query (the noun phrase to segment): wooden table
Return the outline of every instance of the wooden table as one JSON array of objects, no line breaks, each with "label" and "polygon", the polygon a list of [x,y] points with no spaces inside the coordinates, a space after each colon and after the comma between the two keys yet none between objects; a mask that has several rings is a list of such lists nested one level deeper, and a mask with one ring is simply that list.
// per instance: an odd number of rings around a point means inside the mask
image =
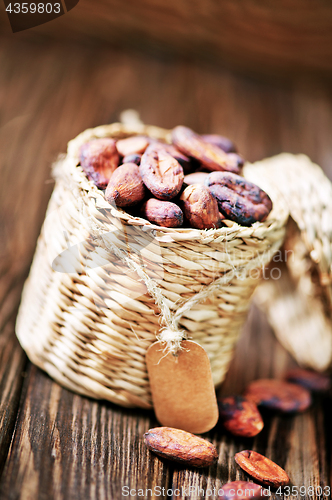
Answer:
[{"label": "wooden table", "polygon": [[[234,464],[234,454],[241,449],[253,448],[273,459],[288,471],[294,486],[331,486],[331,398],[317,398],[311,409],[299,416],[267,416],[264,430],[254,439],[235,439],[218,429],[211,431],[206,437],[216,444],[219,452],[219,465],[198,471],[179,467],[151,455],[144,446],[142,434],[156,423],[152,412],[124,409],[115,405],[78,396],[62,388],[29,362],[15,338],[15,319],[23,283],[28,271],[53,184],[49,168],[59,152],[65,152],[66,142],[85,128],[115,121],[122,109],[136,108],[145,122],[167,127],[182,123],[198,131],[224,133],[233,138],[247,159],[254,160],[283,151],[306,153],[332,176],[332,93],[329,84],[307,80],[278,83],[271,81],[258,81],[195,61],[147,56],[138,52],[124,53],[112,49],[47,42],[39,45],[21,41],[20,35],[13,35],[0,42],[0,99],[1,105],[0,152],[1,156],[0,207],[0,278],[0,499],[45,499],[120,499],[131,488],[130,498],[142,498],[142,489],[158,487],[172,490],[175,498],[204,498],[202,490],[219,487],[227,481],[246,477]],[[275,339],[263,315],[253,307],[238,346],[233,364],[220,393],[240,392],[250,380],[260,377],[280,376],[295,363]],[[158,497],[158,488],[152,496],[144,493],[143,498]],[[285,498],[274,494],[271,498]]]}]

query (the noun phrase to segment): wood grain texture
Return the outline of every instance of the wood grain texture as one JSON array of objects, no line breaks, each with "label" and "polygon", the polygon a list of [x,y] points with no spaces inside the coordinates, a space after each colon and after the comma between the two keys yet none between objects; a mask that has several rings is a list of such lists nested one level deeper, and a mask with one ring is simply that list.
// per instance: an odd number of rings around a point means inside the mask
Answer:
[{"label": "wood grain texture", "polygon": [[[15,35],[24,39],[51,37],[100,43],[109,43],[118,47],[134,47],[156,52],[185,55],[197,58],[205,58],[254,73],[271,73],[277,76],[288,73],[297,76],[299,72],[316,72],[330,77],[332,72],[332,7],[329,0],[318,0],[314,3],[310,0],[266,0],[262,3],[255,0],[208,0],[192,2],[185,0],[154,0],[128,0],[124,6],[122,0],[99,0],[97,5],[94,0],[80,0],[77,6],[67,14],[53,21]],[[10,26],[4,10],[0,11],[0,25],[4,31],[10,32]]]},{"label": "wood grain texture", "polygon": [[[161,58],[123,51],[47,42],[42,45],[21,42],[17,37],[0,39],[0,176],[0,300],[1,304],[0,365],[0,474],[10,442],[11,446],[0,481],[0,500],[17,499],[120,499],[122,486],[129,486],[137,491],[130,498],[140,498],[138,490],[156,486],[168,488],[196,486],[219,488],[226,480],[246,477],[235,465],[233,458],[236,451],[252,446],[286,468],[295,486],[332,484],[331,467],[332,443],[330,425],[332,414],[331,399],[318,399],[312,409],[302,415],[286,417],[266,415],[265,430],[253,440],[235,439],[216,428],[207,437],[216,443],[220,454],[219,465],[209,470],[198,471],[179,469],[147,452],[143,445],[143,432],[156,423],[151,413],[124,409],[77,396],[61,388],[29,363],[21,392],[25,358],[13,335],[13,325],[23,279],[27,272],[52,187],[50,166],[60,152],[65,152],[66,142],[85,128],[116,120],[120,111],[127,108],[136,108],[145,122],[167,127],[182,124],[190,126],[199,132],[216,132],[227,135],[237,143],[241,152],[251,161],[286,150],[306,153],[332,177],[332,96],[331,89],[323,84],[300,81],[284,86],[238,76],[205,63],[197,64],[183,59]],[[231,369],[221,391],[224,395],[242,391],[248,382],[260,376],[280,376],[293,363],[286,351],[277,343],[263,316],[253,309],[247,327],[239,343]],[[203,498],[203,494],[185,491],[181,498]]]},{"label": "wood grain texture", "polygon": [[42,499],[55,498],[59,499],[76,498],[121,498],[123,485],[133,489],[154,489],[155,486],[166,487],[169,480],[169,471],[167,467],[152,457],[143,443],[142,436],[149,428],[156,425],[152,412],[144,412],[137,410],[126,410],[107,403],[103,404],[81,397],[63,389],[36,368],[30,366],[25,383],[26,394],[20,410],[16,431],[2,485],[3,498],[35,498]]},{"label": "wood grain texture", "polygon": [[14,329],[15,317],[20,297],[24,277],[17,266],[8,267],[2,266],[0,262],[1,269],[0,270],[0,477],[2,472],[5,462],[12,437],[18,409],[24,373],[23,371],[26,364],[26,357],[15,336]]},{"label": "wood grain texture", "polygon": [[[172,490],[178,489],[180,493],[179,498],[194,500],[204,498],[209,490],[213,492],[221,489],[226,482],[251,479],[236,464],[234,458],[235,453],[247,449],[252,449],[270,458],[288,472],[291,480],[290,486],[305,487],[307,491],[310,486],[326,488],[330,487],[329,467],[331,452],[331,434],[328,430],[331,416],[332,405],[329,397],[316,398],[312,407],[306,413],[295,415],[284,415],[262,410],[264,429],[254,438],[236,438],[218,426],[207,435],[219,451],[218,463],[203,474],[199,471],[186,469],[174,469]],[[234,359],[225,381],[218,392],[218,397],[241,393],[250,381],[259,378],[281,378],[286,370],[294,364],[288,353],[276,341],[265,319],[256,309],[252,307],[245,329],[239,341]],[[276,500],[285,497],[272,490],[271,498]],[[296,500],[296,495],[289,495],[288,498]],[[321,498],[316,493],[311,498]]]},{"label": "wood grain texture", "polygon": [[14,334],[14,326],[12,322],[4,327],[0,335],[0,477],[4,466],[9,448],[15,424],[19,403],[26,361],[26,357],[17,340]]}]

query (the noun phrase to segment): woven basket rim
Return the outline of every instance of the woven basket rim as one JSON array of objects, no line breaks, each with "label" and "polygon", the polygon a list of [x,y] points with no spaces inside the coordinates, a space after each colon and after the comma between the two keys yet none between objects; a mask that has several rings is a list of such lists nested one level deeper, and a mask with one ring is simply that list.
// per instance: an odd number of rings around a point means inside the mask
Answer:
[{"label": "woven basket rim", "polygon": [[[225,226],[217,229],[198,229],[185,227],[175,228],[162,227],[152,223],[143,218],[130,215],[124,210],[108,203],[104,196],[104,192],[96,187],[94,183],[88,179],[79,164],[79,149],[86,142],[95,138],[113,137],[120,138],[143,134],[155,138],[161,139],[170,144],[171,130],[149,125],[137,124],[128,126],[121,123],[114,123],[109,125],[101,125],[97,127],[86,129],[68,143],[67,155],[63,162],[54,165],[53,174],[56,180],[65,175],[75,181],[83,191],[96,198],[96,203],[100,208],[112,209],[112,214],[129,224],[136,226],[142,226],[142,230],[153,230],[159,238],[164,236],[165,241],[178,240],[196,240],[201,241],[219,238],[223,236],[228,238],[233,234],[239,237],[248,237],[257,230],[260,234],[254,236],[264,238],[264,230],[269,231],[271,227],[283,227],[289,215],[288,209],[279,190],[271,183],[267,183],[264,178],[265,186],[261,188],[267,191],[273,202],[272,210],[264,222],[256,222],[250,226],[243,226],[233,221],[224,219]],[[254,164],[247,162],[243,170],[243,176],[246,177],[246,172],[254,168]]]}]

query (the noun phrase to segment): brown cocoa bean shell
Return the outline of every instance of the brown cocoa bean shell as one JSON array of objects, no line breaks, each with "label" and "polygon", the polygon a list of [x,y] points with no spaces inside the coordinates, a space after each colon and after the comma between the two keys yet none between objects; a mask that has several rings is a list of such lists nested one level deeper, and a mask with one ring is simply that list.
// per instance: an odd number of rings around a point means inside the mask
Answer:
[{"label": "brown cocoa bean shell", "polygon": [[180,191],[183,183],[184,175],[182,167],[176,159],[165,150],[160,148],[159,145],[154,143],[149,146],[141,158],[140,171],[142,179],[145,185],[154,196],[161,200],[169,200],[175,197]]},{"label": "brown cocoa bean shell", "polygon": [[178,227],[182,226],[183,222],[183,213],[180,207],[174,203],[151,198],[144,203],[141,209],[141,216],[145,218],[151,222],[160,226],[167,227]]},{"label": "brown cocoa bean shell", "polygon": [[216,228],[220,227],[220,223],[218,205],[215,199],[206,186],[199,184],[194,184],[187,187],[180,196],[180,199],[185,217],[193,228],[202,229]]},{"label": "brown cocoa bean shell", "polygon": [[234,158],[229,158],[228,154],[218,147],[207,142],[200,136],[187,127],[180,126],[173,128],[172,135],[172,142],[180,151],[187,155],[196,159],[203,164],[205,169],[211,171],[229,171],[239,173],[240,171],[237,162]]},{"label": "brown cocoa bean shell", "polygon": [[228,153],[228,156],[229,160],[235,161],[234,162],[238,167],[240,170],[244,166],[245,162],[244,158],[240,155],[237,153]]},{"label": "brown cocoa bean shell", "polygon": [[115,140],[108,138],[100,138],[98,139],[94,139],[82,145],[79,152],[79,158],[81,166],[88,179],[92,181],[99,189],[105,189],[113,173],[119,164],[119,156],[115,144],[116,144]]},{"label": "brown cocoa bean shell", "polygon": [[204,185],[209,173],[205,172],[194,172],[190,174],[189,174],[184,177],[184,183],[188,185],[197,184],[202,184]]},{"label": "brown cocoa bean shell", "polygon": [[263,493],[263,487],[255,483],[246,481],[234,481],[225,484],[221,487],[219,491],[222,490],[221,495],[219,492],[219,498],[225,500],[245,500],[249,498],[254,500],[260,498],[267,498]]},{"label": "brown cocoa bean shell", "polygon": [[251,437],[255,436],[264,428],[264,423],[256,404],[252,401],[242,396],[230,396],[218,400],[219,414],[220,421],[227,430],[236,436]]},{"label": "brown cocoa bean shell", "polygon": [[266,457],[252,450],[245,450],[235,454],[235,461],[240,467],[252,477],[262,484],[276,488],[287,485],[290,480],[286,472],[274,462]]},{"label": "brown cocoa bean shell", "polygon": [[123,158],[123,164],[128,163],[135,163],[136,165],[140,165],[141,157],[143,155],[139,154],[130,154],[132,155],[128,155],[124,157]]},{"label": "brown cocoa bean shell", "polygon": [[216,134],[205,134],[200,136],[207,142],[216,146],[223,150],[226,153],[237,153],[237,149],[234,143],[228,138],[227,137]]},{"label": "brown cocoa bean shell", "polygon": [[220,212],[228,219],[232,220],[243,226],[249,226],[258,221],[262,222],[267,218],[272,208],[272,202],[268,195],[256,185],[248,181],[242,177],[233,173],[225,172],[211,172],[205,182],[213,195],[217,200]]},{"label": "brown cocoa bean shell", "polygon": [[316,392],[324,392],[328,391],[331,387],[331,379],[328,375],[309,370],[298,368],[294,368],[296,369],[289,370],[285,376],[285,379],[289,382],[297,384],[302,386],[311,391]]},{"label": "brown cocoa bean shell", "polygon": [[217,461],[218,455],[216,448],[213,444],[191,433],[178,429],[167,427],[158,427],[149,430],[144,435],[145,443],[148,448],[159,456],[174,461],[190,466],[199,467],[208,467]]},{"label": "brown cocoa bean shell", "polygon": [[184,173],[188,173],[192,171],[197,166],[195,162],[187,156],[180,152],[174,145],[160,142],[153,143],[157,149],[166,151],[168,153],[179,162],[183,169]]},{"label": "brown cocoa bean shell", "polygon": [[259,406],[264,406],[268,408],[278,410],[286,413],[299,412],[305,411],[311,404],[311,395],[309,391],[299,385],[283,381],[284,380],[266,379],[260,379],[252,382],[246,389],[244,395],[253,401]]},{"label": "brown cocoa bean shell", "polygon": [[114,172],[110,180],[106,189],[105,196],[106,200],[111,203],[113,202],[120,207],[130,207],[140,202],[144,199],[146,191],[140,175],[139,168],[135,163],[127,163],[118,167]]},{"label": "brown cocoa bean shell", "polygon": [[141,154],[145,151],[148,146],[150,141],[148,137],[144,136],[134,136],[123,139],[116,141],[116,147],[119,154],[124,157],[129,155],[136,154]]}]

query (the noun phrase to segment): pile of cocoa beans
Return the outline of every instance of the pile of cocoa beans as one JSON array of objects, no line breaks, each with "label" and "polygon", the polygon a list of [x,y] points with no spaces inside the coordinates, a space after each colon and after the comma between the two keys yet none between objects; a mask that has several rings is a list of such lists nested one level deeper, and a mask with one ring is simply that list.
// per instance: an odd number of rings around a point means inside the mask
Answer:
[{"label": "pile of cocoa beans", "polygon": [[133,215],[142,217],[159,226],[178,228],[182,226],[200,229],[220,228],[226,219],[248,227],[257,221],[264,222],[272,208],[272,201],[264,191],[239,175],[244,162],[232,141],[220,135],[199,135],[185,126],[176,126],[171,133],[172,145],[146,136],[132,136],[124,139],[102,138],[90,140],[80,148],[79,156],[80,164],[87,177],[100,189],[105,190],[105,198],[110,203],[124,209]]},{"label": "pile of cocoa beans", "polygon": [[[285,413],[296,413],[305,411],[312,403],[311,393],[320,393],[329,391],[331,387],[331,381],[330,376],[298,368],[287,372],[282,380],[268,379],[261,379],[253,381],[245,390],[244,395],[230,396],[218,400],[220,417],[217,426],[221,426],[235,436],[252,437],[258,434],[263,428],[264,424],[258,406]],[[147,431],[144,435],[145,444],[153,452],[159,456],[192,467],[207,467],[213,465],[218,459],[218,453],[214,445],[208,441],[183,430],[166,427],[157,427]],[[237,453],[234,458],[237,465],[243,469],[248,475],[259,483],[238,481],[225,484],[222,488],[222,497],[226,499],[261,498],[264,494],[261,485],[277,488],[287,485],[290,479],[287,473],[278,465],[268,458],[252,450],[244,450]],[[246,495],[239,494],[240,490],[246,490]]]}]

